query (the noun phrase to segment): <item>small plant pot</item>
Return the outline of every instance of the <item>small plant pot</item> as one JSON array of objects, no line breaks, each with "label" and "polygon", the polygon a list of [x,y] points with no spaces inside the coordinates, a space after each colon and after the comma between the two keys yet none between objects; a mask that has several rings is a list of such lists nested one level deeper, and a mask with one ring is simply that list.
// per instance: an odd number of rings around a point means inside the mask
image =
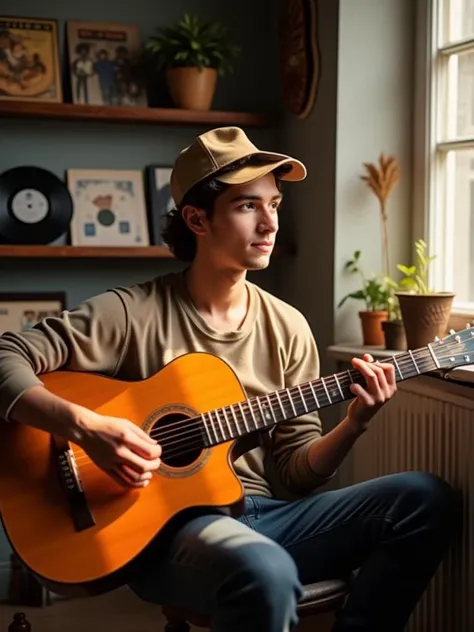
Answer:
[{"label": "small plant pot", "polygon": [[208,68],[200,69],[196,67],[175,67],[166,69],[166,79],[172,100],[178,108],[203,111],[210,110],[215,91],[217,79],[217,71],[212,68]]},{"label": "small plant pot", "polygon": [[407,350],[407,344],[404,326],[402,320],[388,320],[381,323],[384,334],[385,342],[385,349],[390,350]]},{"label": "small plant pot", "polygon": [[398,298],[406,335],[408,349],[415,349],[426,346],[432,342],[437,336],[441,338],[446,335],[452,304],[455,294],[446,292],[444,293],[414,294],[406,292],[396,292]]},{"label": "small plant pot", "polygon": [[387,311],[360,311],[359,314],[361,321],[363,337],[363,344],[367,346],[384,346],[384,335],[382,327],[382,322],[386,321],[388,317]]}]

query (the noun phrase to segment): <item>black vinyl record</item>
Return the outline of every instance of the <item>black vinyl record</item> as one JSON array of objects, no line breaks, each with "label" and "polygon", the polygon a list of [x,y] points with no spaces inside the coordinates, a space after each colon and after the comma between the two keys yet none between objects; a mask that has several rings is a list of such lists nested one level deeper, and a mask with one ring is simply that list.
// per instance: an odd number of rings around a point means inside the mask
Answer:
[{"label": "black vinyl record", "polygon": [[7,170],[0,175],[0,242],[18,245],[42,245],[49,244],[63,235],[68,231],[73,214],[73,202],[67,186],[56,175],[42,168],[31,166],[21,166]]}]

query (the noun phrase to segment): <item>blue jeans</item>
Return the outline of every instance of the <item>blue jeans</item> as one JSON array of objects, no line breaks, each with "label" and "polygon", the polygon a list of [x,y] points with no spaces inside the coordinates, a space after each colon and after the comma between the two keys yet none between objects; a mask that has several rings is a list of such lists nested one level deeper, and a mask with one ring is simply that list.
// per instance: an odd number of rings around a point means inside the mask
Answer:
[{"label": "blue jeans", "polygon": [[290,502],[254,496],[246,496],[244,516],[237,519],[209,512],[181,518],[149,546],[138,562],[131,588],[141,599],[211,614],[213,632],[288,632],[297,622],[296,605],[302,593],[302,584],[344,576],[359,568],[345,606],[338,614],[333,632],[401,632],[417,602],[427,586],[460,525],[460,504],[457,496],[446,482],[428,473],[410,472],[382,477],[334,491],[324,491],[300,500]]}]

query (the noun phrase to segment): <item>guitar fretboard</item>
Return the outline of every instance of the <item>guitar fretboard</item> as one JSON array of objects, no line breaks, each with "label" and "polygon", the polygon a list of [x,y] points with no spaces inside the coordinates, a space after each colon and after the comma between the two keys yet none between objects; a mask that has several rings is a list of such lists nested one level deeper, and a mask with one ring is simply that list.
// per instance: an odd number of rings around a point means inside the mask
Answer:
[{"label": "guitar fretboard", "polygon": [[[200,433],[204,447],[210,447],[260,430],[267,429],[275,425],[354,397],[350,389],[351,384],[358,383],[364,385],[365,379],[360,372],[355,369],[348,370],[265,395],[253,397],[238,403],[203,413],[200,417],[202,424]],[[399,354],[383,361],[393,363],[397,382],[434,370],[439,367],[436,357],[429,347]]]}]

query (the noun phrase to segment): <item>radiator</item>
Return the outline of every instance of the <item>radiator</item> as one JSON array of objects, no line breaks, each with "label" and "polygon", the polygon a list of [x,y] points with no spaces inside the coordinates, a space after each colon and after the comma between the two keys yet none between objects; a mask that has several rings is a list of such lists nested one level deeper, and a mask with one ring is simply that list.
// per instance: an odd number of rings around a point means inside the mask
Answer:
[{"label": "radiator", "polygon": [[356,482],[382,475],[407,470],[425,470],[442,476],[455,487],[461,489],[464,500],[464,522],[462,536],[449,553],[440,567],[410,620],[407,632],[473,632],[474,626],[474,506],[474,389],[435,378],[423,376],[399,385],[397,396],[381,409],[373,420],[370,428],[354,447],[352,458],[352,480]]}]

